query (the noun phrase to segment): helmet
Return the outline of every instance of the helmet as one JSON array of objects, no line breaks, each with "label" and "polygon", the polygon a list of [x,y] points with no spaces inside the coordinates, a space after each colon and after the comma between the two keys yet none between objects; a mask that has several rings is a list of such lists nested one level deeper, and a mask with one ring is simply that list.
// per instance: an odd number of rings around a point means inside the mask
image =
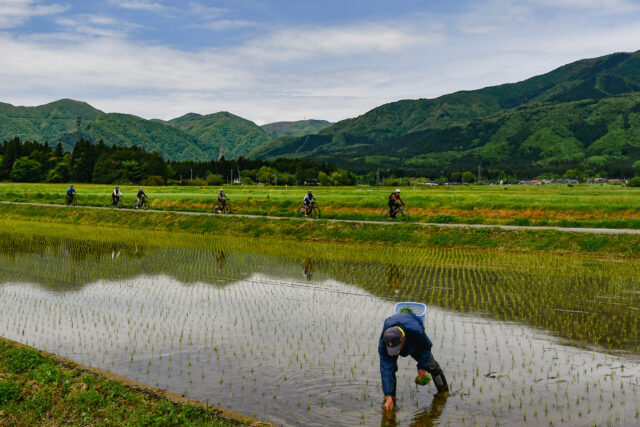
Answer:
[{"label": "helmet", "polygon": [[143,187],[140,187],[139,190],[143,190]]},{"label": "helmet", "polygon": [[396,193],[400,193],[402,191],[400,189],[396,189],[395,191]]},{"label": "helmet", "polygon": [[313,191],[310,189],[308,189],[308,193],[311,193]]},{"label": "helmet", "polygon": [[220,188],[219,192],[223,192],[225,190],[221,189]]}]

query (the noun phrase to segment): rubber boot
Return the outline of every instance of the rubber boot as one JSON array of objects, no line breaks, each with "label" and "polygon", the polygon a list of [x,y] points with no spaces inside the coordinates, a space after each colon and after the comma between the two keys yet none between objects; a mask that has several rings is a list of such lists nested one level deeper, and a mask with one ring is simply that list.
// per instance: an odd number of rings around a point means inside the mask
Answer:
[{"label": "rubber boot", "polygon": [[443,373],[438,374],[440,375],[433,376],[433,380],[435,385],[436,385],[438,393],[449,392],[449,390],[447,382],[445,377]]}]

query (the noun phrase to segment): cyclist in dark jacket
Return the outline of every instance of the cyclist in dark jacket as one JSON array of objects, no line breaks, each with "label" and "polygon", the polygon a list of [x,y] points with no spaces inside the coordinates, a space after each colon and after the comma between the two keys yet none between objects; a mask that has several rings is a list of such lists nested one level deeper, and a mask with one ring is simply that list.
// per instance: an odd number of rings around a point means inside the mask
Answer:
[{"label": "cyclist in dark jacket", "polygon": [[220,189],[219,193],[217,197],[218,207],[218,211],[221,212],[223,211],[225,207],[227,202],[229,199],[226,194],[225,194],[223,189]]},{"label": "cyclist in dark jacket", "polygon": [[69,186],[66,195],[67,193],[67,204],[71,204],[72,201],[75,196],[76,191],[73,186],[73,184],[69,184],[71,185]]},{"label": "cyclist in dark jacket", "polygon": [[400,196],[400,189],[396,189],[393,193],[390,194],[388,203],[389,209],[389,215],[391,219],[395,219],[397,211],[398,211],[399,207],[404,206],[404,203]]},{"label": "cyclist in dark jacket", "polygon": [[432,377],[439,393],[449,391],[445,377],[439,365],[431,353],[432,344],[425,332],[422,321],[413,313],[398,313],[386,319],[384,323],[383,331],[380,337],[378,350],[380,359],[380,367],[383,391],[385,398],[384,409],[389,410],[393,408],[396,390],[396,377],[398,356],[410,356],[417,361],[418,376],[416,378],[417,383],[429,373]]}]

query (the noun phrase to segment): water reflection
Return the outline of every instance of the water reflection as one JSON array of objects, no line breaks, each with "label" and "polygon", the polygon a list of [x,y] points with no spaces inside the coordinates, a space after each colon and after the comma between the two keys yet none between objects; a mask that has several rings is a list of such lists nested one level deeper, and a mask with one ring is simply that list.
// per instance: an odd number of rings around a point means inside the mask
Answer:
[{"label": "water reflection", "polygon": [[313,264],[310,258],[305,258],[303,262],[303,273],[307,283],[310,283],[312,279],[313,275]]},{"label": "water reflection", "polygon": [[[413,417],[409,425],[412,427],[430,427],[438,425],[449,395],[449,393],[436,393],[430,405],[422,411],[418,411]],[[389,411],[382,411],[381,427],[396,427],[398,426],[396,410]]]}]

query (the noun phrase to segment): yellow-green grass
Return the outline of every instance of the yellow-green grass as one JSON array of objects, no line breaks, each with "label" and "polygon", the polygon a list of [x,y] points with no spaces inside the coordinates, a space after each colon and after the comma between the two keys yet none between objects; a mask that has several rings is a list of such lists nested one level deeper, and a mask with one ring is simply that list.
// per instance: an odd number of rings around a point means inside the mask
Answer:
[{"label": "yellow-green grass", "polygon": [[[427,222],[578,226],[583,227],[640,228],[640,190],[619,185],[575,185],[511,186],[507,188],[496,186],[420,187],[402,187],[402,195],[413,220]],[[315,187],[314,191],[324,218],[360,219],[368,220],[380,219],[380,212],[387,206],[387,198],[393,187]],[[229,186],[224,188],[231,200],[234,213],[285,216],[294,216],[306,192],[306,187]],[[194,187],[166,186],[145,188],[153,209],[167,210],[210,211],[215,203],[218,187]],[[63,204],[67,184],[24,184],[2,183],[0,187],[0,200],[52,203]],[[113,185],[76,184],[78,205],[108,206]],[[125,205],[129,205],[134,199],[138,187],[126,186],[121,188],[124,194]]]},{"label": "yellow-green grass", "polygon": [[96,369],[89,367],[0,338],[0,425],[28,426],[33,425],[58,425],[81,426],[93,425],[110,426],[152,425],[173,426],[221,426],[259,425],[256,420],[203,404]]}]

